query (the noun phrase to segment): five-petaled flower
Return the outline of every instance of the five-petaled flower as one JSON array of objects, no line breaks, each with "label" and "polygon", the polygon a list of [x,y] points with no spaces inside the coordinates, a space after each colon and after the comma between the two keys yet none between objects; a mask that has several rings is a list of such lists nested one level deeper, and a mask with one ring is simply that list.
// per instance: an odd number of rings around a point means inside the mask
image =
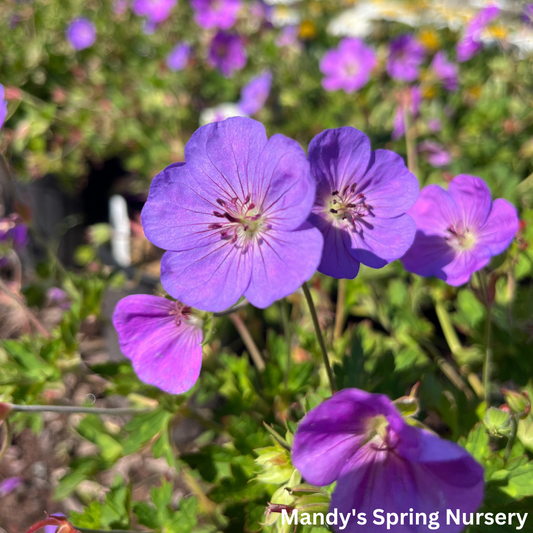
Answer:
[{"label": "five-petaled flower", "polygon": [[189,390],[196,382],[200,372],[202,360],[202,321],[192,314],[190,308],[180,303],[171,301],[162,297],[147,295],[132,295],[124,298],[117,304],[113,316],[113,323],[118,333],[121,350],[131,360],[135,371],[140,380],[172,394],[181,394]]},{"label": "five-petaled flower", "polygon": [[320,70],[325,76],[322,82],[324,89],[328,91],[344,90],[348,95],[360,89],[369,81],[371,73],[376,63],[376,57],[374,51],[361,40],[356,38],[345,38],[340,41],[337,49],[327,51],[320,62]]},{"label": "five-petaled flower", "polygon": [[468,282],[472,274],[487,265],[492,256],[500,254],[508,247],[517,231],[519,224],[516,209],[504,199],[497,199],[492,203],[489,189],[481,178],[467,175],[459,175],[451,181],[447,191],[437,185],[429,185],[422,190],[416,205],[407,213],[415,220],[417,229],[415,240],[412,246],[402,259],[405,269],[422,276],[436,276],[450,285],[457,286]]},{"label": "five-petaled flower", "polygon": [[233,76],[235,72],[242,69],[246,65],[247,59],[246,51],[242,37],[238,35],[219,31],[212,40],[210,45],[208,58],[207,60],[208,64],[219,69],[223,76],[229,78]]},{"label": "five-petaled flower", "polygon": [[417,42],[415,38],[406,34],[393,39],[390,43],[390,51],[386,66],[388,74],[394,79],[402,81],[411,82],[417,79],[419,75],[419,68],[425,57],[425,51],[423,46]]},{"label": "five-petaled flower", "polygon": [[93,45],[96,40],[96,27],[92,21],[84,17],[80,17],[73,20],[67,27],[66,34],[67,39],[73,48],[78,51],[85,49]]},{"label": "five-petaled flower", "polygon": [[237,117],[204,126],[195,132],[185,147],[185,164],[175,164],[168,167],[152,181],[148,200],[142,212],[142,221],[146,236],[153,244],[168,251],[163,255],[161,272],[162,284],[170,295],[189,306],[208,311],[221,311],[231,306],[243,295],[255,306],[263,308],[295,291],[314,274],[321,257],[322,239],[320,232],[306,223],[315,197],[315,187],[304,152],[296,142],[280,134],[267,139],[263,125],[251,119]]},{"label": "five-petaled flower", "polygon": [[[300,423],[296,432],[292,452],[292,462],[308,483],[323,487],[337,481],[331,500],[331,508],[350,515],[353,509],[372,517],[375,509],[384,509],[388,512],[406,512],[412,509],[414,513],[445,513],[446,509],[458,509],[464,512],[474,512],[483,500],[484,478],[483,469],[466,450],[425,430],[409,425],[386,396],[355,389],[344,389],[308,413]],[[396,525],[393,530],[398,533],[419,533],[427,531],[427,525]],[[369,520],[363,529],[367,533],[382,533],[383,526]],[[351,533],[361,530],[356,521],[350,521],[345,531]],[[460,533],[463,525],[445,527],[448,533]]]},{"label": "five-petaled flower", "polygon": [[418,183],[414,175],[409,172],[400,156],[388,150],[377,150],[372,152],[369,140],[365,134],[351,127],[323,131],[311,141],[308,155],[311,165],[311,172],[317,183],[317,194],[309,222],[320,230],[324,237],[324,247],[322,259],[318,271],[336,278],[353,278],[358,274],[360,263],[375,268],[380,268],[403,255],[412,243],[415,233],[415,222],[404,213],[415,203],[418,196]]}]

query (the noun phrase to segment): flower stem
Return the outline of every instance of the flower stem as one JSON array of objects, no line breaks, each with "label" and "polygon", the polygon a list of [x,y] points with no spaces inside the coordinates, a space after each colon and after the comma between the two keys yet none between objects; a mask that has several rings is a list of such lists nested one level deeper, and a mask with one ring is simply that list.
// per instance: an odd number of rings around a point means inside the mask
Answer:
[{"label": "flower stem", "polygon": [[146,413],[152,411],[152,409],[126,408],[103,408],[93,407],[71,406],[45,405],[27,405],[7,404],[10,409],[14,412],[46,412],[67,413],[71,414],[76,413],[110,415],[132,415]]},{"label": "flower stem", "polygon": [[260,352],[251,335],[246,326],[238,314],[230,314],[229,316],[231,321],[232,321],[245,345],[254,363],[259,371],[263,372],[265,368],[265,364]]},{"label": "flower stem", "polygon": [[504,459],[506,464],[509,459],[510,455],[516,439],[518,427],[518,423],[515,416],[511,416],[512,430],[507,443],[504,454]]},{"label": "flower stem", "polygon": [[418,162],[416,146],[416,133],[412,125],[410,110],[410,101],[407,104],[403,106],[403,117],[405,128],[405,134],[407,157],[408,169],[418,178]]},{"label": "flower stem", "polygon": [[346,288],[347,280],[345,279],[339,279],[338,284],[338,288],[336,308],[335,322],[334,331],[334,340],[341,338],[342,335],[345,317],[344,309],[345,305]]},{"label": "flower stem", "polygon": [[302,287],[310,312],[320,348],[330,384],[332,393],[336,393],[336,387],[333,372],[329,360],[329,358],[323,335],[321,331],[316,310],[308,284],[304,281]]}]

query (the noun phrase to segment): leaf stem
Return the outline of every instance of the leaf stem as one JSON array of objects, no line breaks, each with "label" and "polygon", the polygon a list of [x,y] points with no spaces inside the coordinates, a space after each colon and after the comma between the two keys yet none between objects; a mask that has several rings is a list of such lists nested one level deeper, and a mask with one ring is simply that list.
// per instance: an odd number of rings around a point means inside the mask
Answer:
[{"label": "leaf stem", "polygon": [[302,287],[310,312],[320,348],[324,364],[325,365],[332,393],[336,393],[336,387],[333,372],[329,360],[329,358],[323,335],[320,326],[316,310],[308,284],[304,281]]},{"label": "leaf stem", "polygon": [[292,339],[288,308],[288,303],[286,299],[280,302],[281,314],[287,351],[287,358],[286,363],[285,376],[284,381],[285,389],[288,389],[289,376],[291,363],[291,349]]},{"label": "leaf stem", "polygon": [[233,323],[242,339],[254,363],[259,371],[263,372],[265,368],[265,364],[260,352],[245,324],[238,314],[230,314],[229,317]]}]

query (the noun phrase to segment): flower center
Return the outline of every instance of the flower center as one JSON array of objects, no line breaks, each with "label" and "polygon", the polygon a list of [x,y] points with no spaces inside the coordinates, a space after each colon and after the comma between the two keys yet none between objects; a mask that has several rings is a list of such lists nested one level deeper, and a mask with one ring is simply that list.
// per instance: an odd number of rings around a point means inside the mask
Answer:
[{"label": "flower center", "polygon": [[359,72],[360,68],[358,63],[348,63],[345,67],[345,73],[347,77],[352,77],[356,76]]},{"label": "flower center", "polygon": [[367,435],[365,440],[365,444],[369,444],[371,448],[377,451],[390,451],[394,450],[397,444],[397,438],[393,432],[391,432],[387,418],[383,415],[378,415],[368,420],[367,427]]},{"label": "flower center", "polygon": [[446,239],[449,245],[455,250],[460,252],[470,250],[475,247],[476,241],[476,237],[474,233],[467,228],[462,228],[457,225],[451,225],[447,230],[447,234]]},{"label": "flower center", "polygon": [[209,229],[217,230],[223,240],[228,240],[232,244],[237,243],[246,248],[251,241],[258,239],[261,233],[269,228],[265,223],[265,221],[260,210],[251,200],[251,196],[249,193],[243,201],[238,198],[233,198],[229,202],[219,198],[215,201],[221,206],[221,211],[213,211],[213,215],[220,220],[209,225]]},{"label": "flower center", "polygon": [[182,320],[189,320],[192,309],[189,307],[177,301],[175,303],[175,309],[169,312],[170,316],[175,316],[175,322],[176,326],[180,326],[182,324]]},{"label": "flower center", "polygon": [[358,232],[362,235],[364,225],[368,228],[373,227],[363,217],[373,217],[372,206],[367,204],[365,195],[361,193],[357,193],[357,183],[348,185],[340,192],[336,190],[331,192],[331,197],[326,202],[327,215],[330,220],[348,229]]}]

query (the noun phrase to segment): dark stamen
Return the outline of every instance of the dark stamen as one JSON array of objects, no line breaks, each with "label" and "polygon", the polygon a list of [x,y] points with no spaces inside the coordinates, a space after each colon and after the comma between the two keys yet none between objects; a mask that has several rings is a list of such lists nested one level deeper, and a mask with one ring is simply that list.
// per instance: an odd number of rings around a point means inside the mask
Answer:
[{"label": "dark stamen", "polygon": [[224,207],[226,206],[226,202],[220,198],[215,201],[220,205]]},{"label": "dark stamen", "polygon": [[216,211],[213,211],[213,215],[219,218],[224,218],[225,215]]},{"label": "dark stamen", "polygon": [[334,209],[330,209],[330,212],[334,214],[337,214],[338,212],[338,211]]}]

